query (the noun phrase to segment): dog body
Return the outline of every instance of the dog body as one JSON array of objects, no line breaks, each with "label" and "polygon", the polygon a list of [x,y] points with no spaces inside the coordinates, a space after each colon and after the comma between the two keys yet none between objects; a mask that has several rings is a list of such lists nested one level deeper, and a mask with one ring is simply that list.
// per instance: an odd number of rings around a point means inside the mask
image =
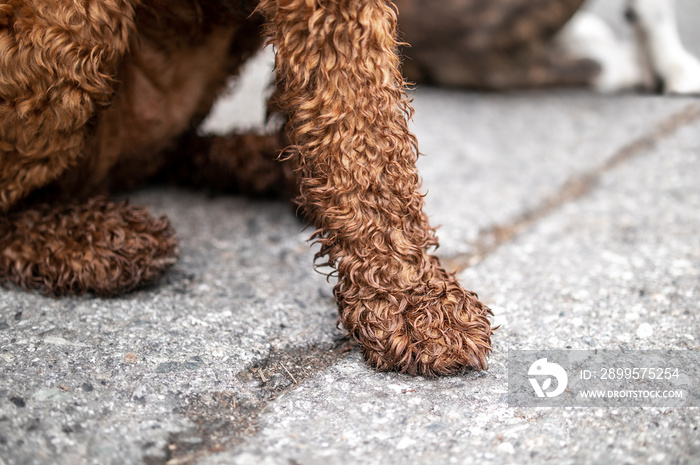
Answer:
[{"label": "dog body", "polygon": [[[335,293],[343,326],[358,341],[368,362],[379,369],[429,375],[455,372],[465,367],[485,368],[490,346],[489,310],[471,292],[465,291],[428,251],[438,243],[424,213],[415,162],[418,148],[406,125],[412,111],[404,92],[395,37],[396,12],[385,0],[267,0],[261,1],[225,0],[3,0],[0,6],[0,280],[60,295],[88,292],[104,295],[121,294],[158,278],[177,258],[177,241],[167,220],[154,218],[143,208],[109,200],[105,195],[115,186],[129,186],[165,170],[188,182],[233,184],[245,190],[265,192],[292,178],[298,181],[303,209],[317,229],[313,236],[321,246],[320,256],[339,273]],[[278,92],[273,105],[287,118],[286,130],[267,136],[236,134],[221,138],[200,138],[195,131],[229,76],[263,43],[262,27],[275,48]],[[288,143],[295,176],[273,160]]]},{"label": "dog body", "polygon": [[500,90],[527,87],[539,87],[555,85],[586,85],[599,69],[593,62],[571,58],[556,52],[550,44],[552,39],[583,5],[584,0],[475,0],[442,2],[441,8],[427,8],[422,0],[397,0],[401,35],[410,44],[401,51],[407,56],[403,69],[409,80],[441,85]]},{"label": "dog body", "polygon": [[[121,18],[100,18],[105,28],[121,28],[119,36],[98,38],[75,51],[75,57],[41,47],[62,13],[70,20],[86,24],[85,31],[63,30],[50,40],[65,42],[76,41],[76,34],[90,34],[89,10],[66,12],[52,10],[49,2],[9,2],[8,9],[19,3],[24,9],[23,30],[18,27],[19,17],[12,18],[13,36],[9,37],[9,27],[3,34],[14,42],[6,54],[14,58],[6,67],[7,85],[3,92],[2,117],[2,142],[15,143],[15,151],[5,150],[2,168],[3,182],[1,194],[3,211],[33,190],[50,184],[60,196],[77,196],[104,191],[107,184],[133,183],[158,171],[166,162],[162,153],[181,135],[204,118],[228,77],[237,73],[240,66],[262,44],[260,16],[248,19],[256,6],[255,2],[155,2],[150,3],[106,2],[114,10],[104,14],[125,15]],[[34,157],[40,159],[67,158],[66,163],[31,175],[17,174]],[[29,66],[33,65],[31,87],[18,79],[28,79],[25,69],[11,70],[12,66]],[[91,72],[69,69],[86,61],[93,61],[97,68]],[[75,139],[70,147],[64,147],[60,140]],[[23,134],[32,134],[26,141],[21,141]],[[11,160],[20,154],[23,161]]]}]

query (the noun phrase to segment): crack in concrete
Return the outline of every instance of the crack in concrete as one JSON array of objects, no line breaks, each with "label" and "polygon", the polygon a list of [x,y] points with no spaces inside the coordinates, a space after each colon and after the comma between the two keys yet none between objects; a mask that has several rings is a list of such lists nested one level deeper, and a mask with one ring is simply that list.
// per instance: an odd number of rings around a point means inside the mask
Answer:
[{"label": "crack in concrete", "polygon": [[593,190],[603,175],[621,165],[650,151],[656,143],[672,135],[678,130],[700,118],[700,105],[692,103],[661,121],[654,129],[623,146],[601,164],[568,180],[555,194],[547,197],[537,206],[524,212],[510,222],[495,225],[480,231],[473,243],[470,252],[448,256],[440,256],[441,261],[448,271],[458,273],[480,262],[506,244],[511,242],[521,233],[531,228],[534,224],[558,211],[566,205],[583,197]]}]

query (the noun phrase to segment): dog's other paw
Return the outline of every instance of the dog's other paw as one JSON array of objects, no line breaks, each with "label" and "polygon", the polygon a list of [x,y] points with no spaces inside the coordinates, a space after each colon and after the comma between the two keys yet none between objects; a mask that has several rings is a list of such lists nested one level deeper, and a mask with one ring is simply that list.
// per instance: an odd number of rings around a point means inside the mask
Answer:
[{"label": "dog's other paw", "polygon": [[132,206],[126,202],[118,203],[102,198],[94,198],[86,202],[67,205],[42,205],[11,213],[0,221],[0,280],[14,283],[26,289],[41,289],[53,295],[78,294],[90,292],[103,296],[119,294],[152,282],[177,260],[177,241],[167,220],[153,218],[145,208]]},{"label": "dog's other paw", "polygon": [[491,338],[492,331],[489,320],[490,310],[478,300],[476,294],[464,290],[452,276],[437,268],[436,277],[430,280],[424,288],[391,295],[384,299],[367,300],[344,312],[342,323],[359,342],[368,364],[382,371],[397,371],[413,375],[433,376],[454,374],[469,368],[477,370],[487,370],[487,358],[491,351]]},{"label": "dog's other paw", "polygon": [[642,51],[649,60],[653,72],[660,79],[664,92],[670,94],[700,94],[700,62],[697,58],[687,51],[682,42],[678,28],[674,3],[667,0],[628,0],[627,11],[627,17],[637,31],[638,41]]},{"label": "dog's other paw", "polygon": [[669,94],[690,95],[696,95],[700,94],[700,61],[688,52],[683,53],[679,53],[676,61],[667,67],[666,73],[662,76],[664,92]]}]

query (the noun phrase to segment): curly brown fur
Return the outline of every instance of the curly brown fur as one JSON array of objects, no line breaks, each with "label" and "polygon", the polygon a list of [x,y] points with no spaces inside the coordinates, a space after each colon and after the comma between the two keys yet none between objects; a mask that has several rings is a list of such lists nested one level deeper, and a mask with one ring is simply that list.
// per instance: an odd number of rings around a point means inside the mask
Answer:
[{"label": "curly brown fur", "polygon": [[299,156],[303,204],[319,228],[313,236],[322,246],[317,258],[328,256],[327,263],[338,270],[338,283],[334,289],[343,326],[358,340],[369,363],[379,369],[427,375],[452,373],[468,366],[484,370],[490,347],[489,311],[473,294],[462,289],[454,277],[447,274],[426,250],[438,244],[426,218],[415,165],[417,153],[415,137],[407,130],[407,119],[412,112],[404,92],[395,39],[395,11],[383,0],[313,1],[295,0],[275,2],[271,0],[262,2],[262,9],[271,21],[270,36],[277,49],[276,66],[283,90],[282,105],[289,111],[291,136]]},{"label": "curly brown fur", "polygon": [[590,85],[601,68],[591,60],[570,58],[556,49],[551,42],[552,38],[583,4],[584,0],[485,0],[443,1],[438,9],[423,0],[395,0],[399,11],[399,26],[402,36],[410,45],[401,49],[405,56],[404,73],[412,81],[446,85],[498,90],[523,87],[568,86]]},{"label": "curly brown fur", "polygon": [[167,155],[170,164],[159,175],[159,179],[170,183],[205,189],[213,193],[239,193],[255,196],[281,198],[292,200],[298,195],[298,180],[292,162],[281,163],[282,148],[288,146],[288,140],[281,131],[273,134],[243,133],[233,133],[223,136],[200,136],[196,134],[189,134],[181,138],[174,150]]},{"label": "curly brown fur", "polygon": [[[261,46],[261,16],[252,15],[256,2],[133,0],[10,0],[0,2],[0,204],[0,254],[4,261],[0,280],[59,294],[92,291],[101,295],[120,293],[150,282],[175,260],[175,241],[172,234],[150,218],[143,209],[94,200],[95,195],[109,193],[108,185],[133,185],[154,175],[170,162],[166,155],[179,136],[202,120],[228,78]],[[101,230],[112,226],[121,228],[132,243],[110,242],[81,254],[80,247],[91,248],[92,236],[77,242],[70,237],[74,232],[58,220],[66,214],[75,230]],[[47,244],[71,244],[70,256],[55,256],[63,247],[45,248]],[[94,267],[79,257],[93,257]],[[36,224],[40,233],[32,233],[31,224]]]},{"label": "curly brown fur", "polygon": [[55,179],[70,166],[76,164],[86,141],[87,126],[99,108],[109,104],[114,92],[113,76],[121,58],[127,49],[133,28],[135,0],[73,1],[45,1],[7,0],[0,3],[0,130],[0,211],[7,211],[11,205],[33,190]]},{"label": "curly brown fur", "polygon": [[26,289],[42,289],[53,294],[80,294],[90,291],[103,296],[125,293],[138,286],[155,281],[176,259],[177,244],[172,228],[164,218],[155,219],[144,208],[130,206],[127,202],[117,203],[98,197],[84,203],[61,205],[40,205],[13,213],[0,220],[0,278],[14,283]]},{"label": "curly brown fur", "polygon": [[403,89],[395,36],[396,13],[386,0],[263,0],[258,7],[254,0],[43,0],[0,0],[0,212],[0,280],[32,289],[39,288],[56,294],[94,292],[103,296],[124,292],[155,279],[175,260],[176,242],[167,221],[152,218],[144,209],[95,196],[111,185],[130,185],[166,170],[176,174],[192,170],[191,181],[226,188],[227,174],[234,171],[231,186],[264,193],[280,182],[295,182],[287,167],[268,172],[285,136],[233,135],[227,138],[189,138],[228,79],[263,40],[257,30],[266,16],[269,36],[276,47],[280,108],[287,112],[293,157],[301,187],[302,207],[318,228],[314,236],[321,246],[318,257],[339,270],[335,291],[342,325],[358,340],[369,363],[379,369],[426,375],[453,373],[467,367],[485,369],[490,346],[489,311],[472,292],[465,291],[428,251],[438,243],[425,215],[415,163],[418,154],[415,139],[406,126],[412,111]]}]

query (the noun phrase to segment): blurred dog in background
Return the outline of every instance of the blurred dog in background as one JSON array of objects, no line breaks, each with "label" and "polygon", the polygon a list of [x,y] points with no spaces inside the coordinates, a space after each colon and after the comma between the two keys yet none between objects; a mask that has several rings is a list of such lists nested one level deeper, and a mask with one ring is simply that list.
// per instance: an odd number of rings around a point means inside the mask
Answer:
[{"label": "blurred dog in background", "polygon": [[700,93],[700,62],[683,48],[677,29],[674,0],[626,0],[625,16],[635,33],[632,41],[621,40],[603,20],[583,9],[585,0],[462,0],[442,1],[440,8],[429,7],[423,0],[395,0],[399,13],[399,26],[403,40],[409,44],[402,51],[405,56],[403,68],[408,80],[432,84],[496,90],[552,86],[588,86],[603,92],[626,90],[659,90],[666,93],[681,94]]}]

